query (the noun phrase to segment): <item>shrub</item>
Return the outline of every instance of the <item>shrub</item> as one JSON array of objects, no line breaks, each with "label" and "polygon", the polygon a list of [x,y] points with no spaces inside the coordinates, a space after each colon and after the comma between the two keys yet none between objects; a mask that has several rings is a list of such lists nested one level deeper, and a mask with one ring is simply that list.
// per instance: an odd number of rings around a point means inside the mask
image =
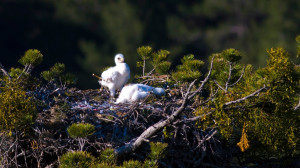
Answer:
[{"label": "shrub", "polygon": [[[31,76],[31,72],[33,68],[41,63],[43,59],[43,56],[39,50],[34,49],[30,49],[25,52],[24,56],[23,56],[19,59],[19,63],[20,63],[25,67],[21,68],[10,68],[10,71],[5,72],[7,71],[4,69],[2,69],[5,75],[4,81],[6,86],[7,85],[17,85],[23,87],[23,89],[28,90],[34,90],[39,85],[39,81],[38,79]],[[3,67],[1,64],[0,65]]]},{"label": "shrub", "polygon": [[238,50],[231,48],[229,49],[225,49],[227,50],[222,51],[221,55],[228,61],[232,63],[239,61],[242,57],[240,52]]},{"label": "shrub", "polygon": [[59,168],[90,168],[94,166],[95,166],[95,157],[94,157],[88,153],[84,151],[77,151],[73,152],[69,152],[61,156],[61,157],[59,160],[60,163]]},{"label": "shrub", "polygon": [[24,56],[19,59],[19,63],[20,63],[24,66],[28,65],[35,66],[39,65],[42,61],[43,60],[43,56],[41,52],[39,50],[35,49],[30,49],[25,52]]},{"label": "shrub", "polygon": [[155,142],[157,143],[151,142],[150,141],[150,145],[151,151],[148,157],[153,160],[158,160],[164,158],[166,153],[165,152],[168,145],[167,143]]},{"label": "shrub", "polygon": [[17,87],[12,87],[14,88],[7,88],[3,91],[5,92],[0,93],[0,131],[8,132],[15,131],[27,131],[33,123],[34,123],[37,116],[37,109],[32,97],[28,96],[27,96],[25,91]]},{"label": "shrub", "polygon": [[[231,86],[231,84],[238,80],[242,70],[238,64],[232,64],[231,69],[228,62],[223,54],[215,54],[214,67],[212,76],[215,80],[211,82],[211,88],[219,88],[229,83],[229,89],[219,89],[217,95],[214,100],[208,102],[207,107],[199,107],[196,111],[197,115],[203,115],[207,114],[211,111],[215,111],[199,122],[203,129],[210,127],[218,127],[221,134],[232,145],[238,145],[243,152],[249,149],[249,153],[262,156],[267,153],[267,157],[272,156],[288,156],[296,153],[299,143],[299,111],[294,110],[294,105],[298,103],[299,99],[298,95],[299,91],[299,78],[300,76],[298,67],[293,65],[289,58],[288,54],[283,48],[273,48],[268,51],[269,57],[266,67],[254,71],[251,66],[246,66],[244,75],[237,85]],[[261,93],[238,104],[223,106],[226,102],[237,100],[250,94],[256,90],[266,88]],[[232,71],[231,78],[228,80],[230,68]],[[220,86],[215,85],[216,80]],[[236,61],[239,59],[230,59]]]},{"label": "shrub", "polygon": [[74,138],[78,141],[80,149],[80,151],[82,151],[84,146],[85,146],[87,136],[94,134],[95,130],[95,126],[87,123],[77,123],[79,124],[73,123],[67,130],[70,136],[70,137]]},{"label": "shrub", "polygon": [[150,147],[151,151],[149,155],[148,154],[148,159],[145,160],[143,166],[145,168],[157,168],[158,166],[158,160],[164,158],[166,154],[166,149],[168,145],[167,143],[155,142],[157,143],[151,142],[150,143]]},{"label": "shrub", "polygon": [[86,137],[91,135],[95,133],[95,126],[87,123],[73,123],[67,130],[70,136],[70,137],[75,138],[86,138]]},{"label": "shrub", "polygon": [[103,150],[100,155],[99,158],[100,162],[106,163],[107,164],[114,165],[116,162],[117,157],[116,156],[114,152],[114,149],[110,148],[106,148],[108,149]]},{"label": "shrub", "polygon": [[114,165],[113,165],[106,163],[100,162],[102,163],[96,163],[98,164],[94,167],[97,168],[121,168],[121,167]]},{"label": "shrub", "polygon": [[142,166],[140,162],[135,160],[131,160],[127,161],[124,161],[122,167],[123,168],[141,168]]}]

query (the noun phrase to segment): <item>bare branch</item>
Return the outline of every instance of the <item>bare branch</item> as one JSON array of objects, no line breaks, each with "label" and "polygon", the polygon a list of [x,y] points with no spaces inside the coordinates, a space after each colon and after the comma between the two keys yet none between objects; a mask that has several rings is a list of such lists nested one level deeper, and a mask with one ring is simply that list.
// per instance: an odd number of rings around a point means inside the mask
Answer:
[{"label": "bare branch", "polygon": [[232,62],[230,62],[229,65],[229,73],[227,81],[225,85],[225,87],[226,93],[228,90],[229,83],[232,75],[232,69],[233,71],[232,66]]},{"label": "bare branch", "polygon": [[143,77],[145,74],[145,68],[146,60],[144,56],[143,63]]},{"label": "bare branch", "polygon": [[299,101],[297,105],[294,109],[294,111],[298,110],[300,107],[300,99],[299,97]]},{"label": "bare branch", "polygon": [[205,114],[200,115],[192,118],[186,119],[187,122],[193,122],[198,120],[213,113],[214,112],[216,111],[214,110],[212,111],[210,111]]},{"label": "bare branch", "polygon": [[237,84],[242,78],[245,72],[245,67],[244,65],[243,70],[238,80],[234,83],[228,86],[232,86],[231,87]]},{"label": "bare branch", "polygon": [[5,74],[8,78],[10,82],[12,78],[9,74],[5,69],[3,65],[0,63],[0,69],[4,74],[4,76]]},{"label": "bare branch", "polygon": [[198,89],[193,93],[190,95],[188,99],[190,99],[194,97],[194,96],[202,91],[204,86],[208,81],[209,77],[210,78],[213,67],[214,56],[213,55],[211,62],[210,69],[206,77],[202,82],[202,83]]},{"label": "bare branch", "polygon": [[219,88],[220,88],[225,92],[227,92],[227,90],[220,85],[215,79],[214,82],[218,87]]},{"label": "bare branch", "polygon": [[206,141],[210,140],[217,132],[217,130],[212,129],[201,141],[199,145],[201,145]]},{"label": "bare branch", "polygon": [[249,98],[253,97],[258,94],[262,91],[268,88],[265,86],[257,90],[249,95],[244,97],[237,100],[231,101],[224,104],[224,106],[226,106],[234,104],[239,103],[248,99]]},{"label": "bare branch", "polygon": [[153,69],[146,74],[146,76],[150,76],[154,71],[156,68],[155,66]]}]

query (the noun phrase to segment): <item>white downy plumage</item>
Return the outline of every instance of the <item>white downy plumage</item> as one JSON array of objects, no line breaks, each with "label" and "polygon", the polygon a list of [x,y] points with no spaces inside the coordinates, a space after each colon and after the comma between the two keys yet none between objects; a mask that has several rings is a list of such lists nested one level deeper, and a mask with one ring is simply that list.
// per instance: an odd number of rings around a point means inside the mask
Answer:
[{"label": "white downy plumage", "polygon": [[108,87],[110,94],[111,97],[114,97],[117,89],[122,89],[122,87],[126,84],[130,77],[130,69],[128,65],[124,62],[124,58],[123,54],[117,54],[114,59],[116,64],[116,66],[110,68],[105,71],[101,74],[102,79],[99,83],[104,86]]},{"label": "white downy plumage", "polygon": [[132,84],[125,86],[121,91],[119,96],[116,102],[116,104],[121,103],[132,103],[145,98],[146,97],[152,92],[156,95],[161,96],[165,94],[165,92],[163,88],[157,88],[142,84]]}]

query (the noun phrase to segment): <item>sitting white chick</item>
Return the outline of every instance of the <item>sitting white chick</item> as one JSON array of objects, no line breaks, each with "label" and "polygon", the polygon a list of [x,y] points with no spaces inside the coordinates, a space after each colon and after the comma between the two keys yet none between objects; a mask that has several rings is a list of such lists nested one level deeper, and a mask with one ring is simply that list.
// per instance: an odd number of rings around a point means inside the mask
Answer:
[{"label": "sitting white chick", "polygon": [[105,71],[101,74],[102,80],[99,81],[99,83],[103,86],[105,86],[109,88],[111,98],[114,98],[117,89],[122,89],[122,87],[126,84],[130,77],[130,70],[129,66],[123,61],[125,60],[123,54],[116,54],[114,61],[115,59],[116,66],[110,68]]},{"label": "sitting white chick", "polygon": [[165,92],[163,88],[157,88],[142,84],[131,84],[126,86],[125,85],[121,91],[119,96],[115,103],[117,104],[122,103],[132,103],[143,99],[149,95],[151,91],[152,93],[158,96],[162,96],[165,95]]}]

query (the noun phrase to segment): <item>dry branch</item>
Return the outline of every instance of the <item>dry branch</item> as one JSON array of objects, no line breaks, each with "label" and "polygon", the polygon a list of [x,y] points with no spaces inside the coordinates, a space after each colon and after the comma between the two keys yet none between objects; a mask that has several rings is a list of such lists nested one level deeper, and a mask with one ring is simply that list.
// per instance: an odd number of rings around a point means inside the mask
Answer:
[{"label": "dry branch", "polygon": [[0,63],[0,69],[4,74],[4,76],[5,74],[8,78],[10,82],[12,78],[9,74],[5,69],[3,65]]},{"label": "dry branch", "polygon": [[249,98],[253,97],[261,92],[266,89],[268,88],[265,86],[261,88],[250,94],[249,95],[239,99],[225,103],[224,106],[224,107],[227,106],[238,103],[242,102],[248,99]]}]

